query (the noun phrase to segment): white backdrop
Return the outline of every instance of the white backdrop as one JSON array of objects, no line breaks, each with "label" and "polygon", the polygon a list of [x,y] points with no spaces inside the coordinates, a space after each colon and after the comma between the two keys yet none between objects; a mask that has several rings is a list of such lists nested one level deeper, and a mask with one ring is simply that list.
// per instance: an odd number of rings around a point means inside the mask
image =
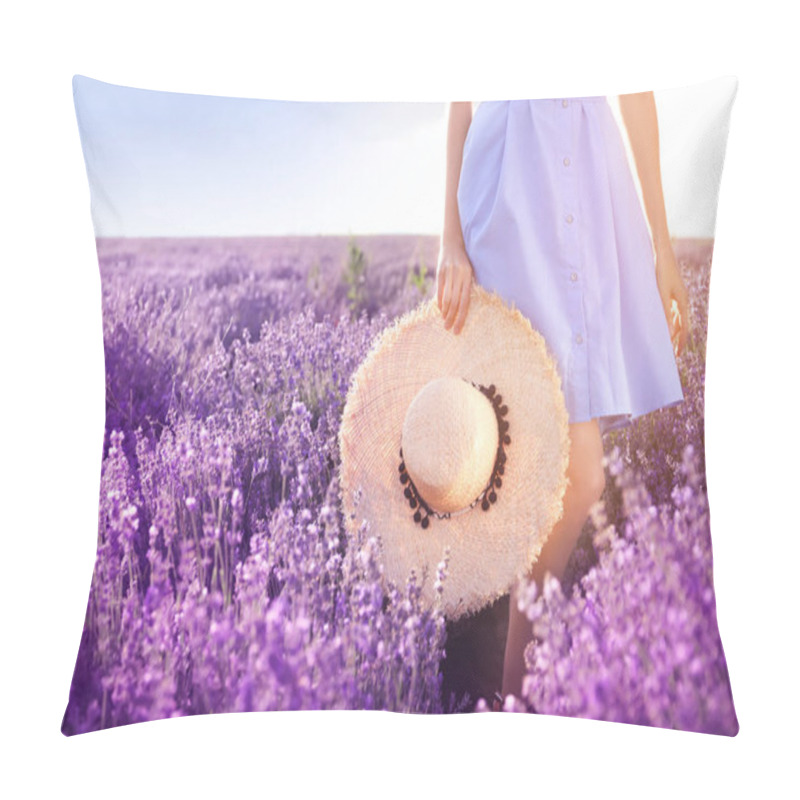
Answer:
[{"label": "white backdrop", "polygon": [[[797,717],[796,656],[797,467],[795,309],[798,288],[796,99],[789,72],[796,48],[780,2],[765,0],[745,16],[722,3],[677,0],[661,5],[632,2],[512,3],[361,2],[202,3],[142,0],[118,4],[75,1],[18,4],[5,13],[0,39],[3,113],[0,184],[4,240],[2,293],[3,453],[2,707],[6,741],[1,782],[15,796],[215,796],[238,793],[384,795],[504,797],[512,793],[638,797],[736,795],[784,796],[799,783],[790,771],[797,738],[788,739]],[[707,458],[718,617],[741,729],[735,739],[573,719],[493,714],[435,718],[359,712],[305,712],[190,718],[137,725],[66,739],[59,730],[72,676],[94,559],[104,408],[104,379],[100,295],[87,183],[72,103],[71,77],[77,73],[128,86],[209,94],[315,100],[441,100],[488,96],[569,96],[667,89],[732,74],[740,78],[722,179],[713,263],[707,369]]]}]

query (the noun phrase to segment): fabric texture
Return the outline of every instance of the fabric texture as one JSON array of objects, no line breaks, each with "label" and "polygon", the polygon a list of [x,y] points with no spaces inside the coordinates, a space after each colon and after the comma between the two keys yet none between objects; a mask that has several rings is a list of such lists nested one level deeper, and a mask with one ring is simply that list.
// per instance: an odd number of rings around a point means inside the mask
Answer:
[{"label": "fabric texture", "polygon": [[571,424],[598,417],[602,433],[630,423],[632,418],[683,401],[683,393],[657,284],[652,244],[620,132],[605,96],[561,99],[485,101],[478,106],[467,134],[457,196],[465,244],[478,283],[499,293],[507,302],[515,304],[543,336],[558,364]]}]

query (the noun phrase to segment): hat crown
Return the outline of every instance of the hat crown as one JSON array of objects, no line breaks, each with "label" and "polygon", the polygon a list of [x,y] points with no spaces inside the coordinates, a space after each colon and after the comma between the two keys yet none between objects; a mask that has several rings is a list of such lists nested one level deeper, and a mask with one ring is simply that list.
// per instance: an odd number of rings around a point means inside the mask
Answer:
[{"label": "hat crown", "polygon": [[454,512],[466,507],[482,492],[491,477],[499,443],[497,419],[491,402],[481,391],[460,377],[446,376],[427,382],[416,395],[407,409],[402,430],[402,449],[406,470],[423,498],[433,509],[442,512]]}]

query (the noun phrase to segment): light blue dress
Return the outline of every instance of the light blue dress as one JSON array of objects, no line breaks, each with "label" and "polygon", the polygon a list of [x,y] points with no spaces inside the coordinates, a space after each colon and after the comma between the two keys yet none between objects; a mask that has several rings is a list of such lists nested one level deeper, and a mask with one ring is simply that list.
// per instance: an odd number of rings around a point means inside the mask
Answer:
[{"label": "light blue dress", "polygon": [[598,418],[601,433],[629,424],[633,418],[684,400],[666,318],[656,283],[653,247],[619,128],[605,96],[563,99],[484,101],[476,109],[465,141],[457,198],[465,246],[478,283],[516,306],[543,336],[560,372],[570,423]]}]

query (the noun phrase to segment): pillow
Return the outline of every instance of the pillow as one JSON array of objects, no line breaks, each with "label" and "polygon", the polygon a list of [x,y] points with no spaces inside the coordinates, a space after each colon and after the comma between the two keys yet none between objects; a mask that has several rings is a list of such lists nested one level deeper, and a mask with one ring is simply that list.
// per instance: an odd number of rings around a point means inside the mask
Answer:
[{"label": "pillow", "polygon": [[[599,719],[733,736],[739,728],[716,616],[704,451],[704,380],[709,282],[718,194],[736,78],[641,95],[484,101],[477,104],[277,101],[177,94],[122,87],[75,75],[74,101],[88,177],[101,283],[106,396],[96,560],[62,731],[65,736],[166,717],[237,711],[308,709],[380,709],[418,713],[501,710]],[[447,580],[446,558],[437,576],[413,572],[403,582],[384,579],[379,523],[350,534],[342,506],[340,425],[354,377],[375,343],[405,313],[437,298],[448,254],[468,257],[474,279],[520,310],[549,346],[569,415],[571,450],[563,517],[526,577],[476,614],[456,618],[425,600],[424,581]],[[447,181],[448,119],[457,182]]]}]

